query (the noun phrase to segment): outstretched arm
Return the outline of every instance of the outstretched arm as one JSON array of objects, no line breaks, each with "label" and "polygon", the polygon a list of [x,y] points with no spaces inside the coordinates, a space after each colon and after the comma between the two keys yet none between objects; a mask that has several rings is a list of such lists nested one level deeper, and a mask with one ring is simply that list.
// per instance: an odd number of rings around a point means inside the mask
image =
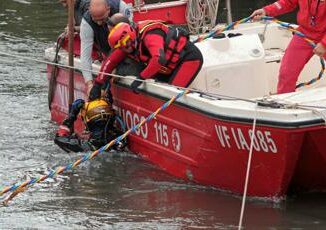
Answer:
[{"label": "outstretched arm", "polygon": [[65,125],[71,128],[73,124],[76,120],[79,113],[82,107],[84,106],[85,102],[83,99],[77,99],[72,103],[71,110],[69,113],[68,118],[63,121],[63,125]]},{"label": "outstretched arm", "polygon": [[263,19],[261,18],[267,15],[272,17],[280,15],[293,11],[298,5],[298,0],[280,0],[272,4],[266,6],[260,9],[255,10],[251,15],[251,18],[252,16],[254,21]]},{"label": "outstretched arm", "polygon": [[100,72],[95,79],[95,83],[100,85],[104,84],[107,79],[107,77],[109,76],[105,75],[111,73],[122,60],[126,57],[126,53],[124,52],[120,49],[115,49],[106,60],[102,62],[100,70]]}]

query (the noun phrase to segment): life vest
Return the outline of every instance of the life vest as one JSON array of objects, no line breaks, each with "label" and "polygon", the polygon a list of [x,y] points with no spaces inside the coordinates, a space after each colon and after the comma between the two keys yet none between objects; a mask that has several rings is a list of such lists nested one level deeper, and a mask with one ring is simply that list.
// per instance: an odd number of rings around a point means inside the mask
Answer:
[{"label": "life vest", "polygon": [[107,121],[113,117],[114,116],[114,112],[110,103],[103,99],[98,99],[88,102],[87,101],[81,111],[81,116],[86,126],[87,126],[91,123],[101,121]]},{"label": "life vest", "polygon": [[163,21],[153,20],[145,20],[147,21],[142,21],[137,24],[137,26],[139,37],[139,43],[138,52],[140,61],[147,62],[150,58],[149,54],[144,50],[145,48],[142,43],[144,38],[148,32],[157,29],[161,29],[165,33],[164,48],[164,53],[160,59],[161,68],[160,73],[168,74],[176,67],[179,62],[183,57],[185,53],[183,49],[186,45],[189,39],[189,35],[185,30],[178,28],[173,28],[166,25]]}]

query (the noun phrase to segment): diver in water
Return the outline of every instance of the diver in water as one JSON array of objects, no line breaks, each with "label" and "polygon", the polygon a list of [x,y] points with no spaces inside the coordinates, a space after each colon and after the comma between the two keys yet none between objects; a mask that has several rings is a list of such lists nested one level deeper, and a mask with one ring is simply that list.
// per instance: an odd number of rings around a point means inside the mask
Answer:
[{"label": "diver in water", "polygon": [[[107,91],[106,97],[101,97],[101,91],[96,94],[93,92],[87,103],[83,99],[78,99],[73,102],[68,118],[63,121],[56,133],[54,141],[59,147],[68,152],[72,152],[93,151],[105,145],[123,133],[121,131],[117,126],[117,120],[119,120],[112,107],[112,97],[109,89]],[[86,128],[90,135],[86,140],[79,138],[76,134],[71,132],[71,128],[76,120],[78,115],[80,114]],[[113,148],[119,151],[122,151],[126,145],[126,141],[124,139],[123,141],[113,146]]]}]

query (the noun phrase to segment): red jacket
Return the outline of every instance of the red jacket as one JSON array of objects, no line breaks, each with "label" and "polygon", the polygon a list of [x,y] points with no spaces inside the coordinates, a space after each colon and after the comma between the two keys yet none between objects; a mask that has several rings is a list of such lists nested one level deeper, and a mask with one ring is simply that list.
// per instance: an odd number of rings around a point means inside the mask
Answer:
[{"label": "red jacket", "polygon": [[[309,38],[313,39],[317,43],[321,42],[326,49],[326,0],[279,0],[278,1],[263,8],[268,16],[276,16],[290,12],[294,10],[299,6],[299,10],[297,16],[297,22],[299,26],[298,30],[303,33]],[[311,26],[311,16],[315,16],[315,26]],[[318,11],[316,12],[317,5],[319,1]]]}]

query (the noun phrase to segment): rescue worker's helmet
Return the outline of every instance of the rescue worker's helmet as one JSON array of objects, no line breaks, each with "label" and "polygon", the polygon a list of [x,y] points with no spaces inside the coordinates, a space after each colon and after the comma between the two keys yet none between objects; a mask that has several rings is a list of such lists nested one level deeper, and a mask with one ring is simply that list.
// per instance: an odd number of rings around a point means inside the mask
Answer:
[{"label": "rescue worker's helmet", "polygon": [[108,41],[109,44],[112,49],[115,48],[126,47],[127,45],[127,43],[130,39],[133,43],[136,39],[136,31],[132,26],[127,23],[121,22],[114,26],[110,33],[109,32]]}]

